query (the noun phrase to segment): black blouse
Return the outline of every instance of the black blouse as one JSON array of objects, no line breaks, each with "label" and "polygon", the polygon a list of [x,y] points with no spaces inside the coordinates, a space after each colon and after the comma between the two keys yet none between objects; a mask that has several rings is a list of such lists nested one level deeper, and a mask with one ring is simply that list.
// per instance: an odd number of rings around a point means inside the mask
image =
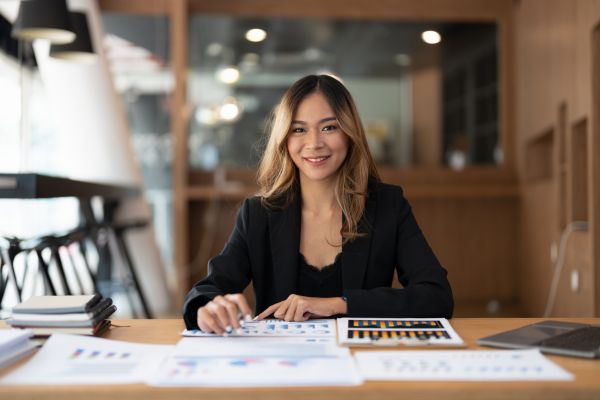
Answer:
[{"label": "black blouse", "polygon": [[304,256],[299,252],[299,262],[297,286],[297,294],[310,297],[319,297],[323,298],[330,297],[341,297],[343,294],[341,251],[336,257],[333,264],[320,268],[308,264]]}]

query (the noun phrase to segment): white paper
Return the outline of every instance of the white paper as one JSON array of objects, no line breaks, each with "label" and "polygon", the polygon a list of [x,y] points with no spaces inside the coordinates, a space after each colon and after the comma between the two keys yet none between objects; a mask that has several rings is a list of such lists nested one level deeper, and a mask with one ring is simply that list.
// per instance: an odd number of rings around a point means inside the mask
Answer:
[{"label": "white paper", "polygon": [[373,318],[338,318],[337,325],[339,344],[358,345],[393,345],[426,346],[434,345],[443,346],[464,346],[464,342],[451,325],[447,319],[443,318],[385,318],[381,319]]},{"label": "white paper", "polygon": [[[282,320],[272,319],[244,322],[242,328],[227,335],[230,337],[322,337],[335,337],[335,319],[318,319],[299,322],[287,322]],[[212,333],[205,333],[200,330],[184,330],[181,335],[192,337],[223,337]]]},{"label": "white paper", "polygon": [[543,380],[572,380],[574,376],[546,358],[536,349],[530,350],[507,350],[475,351],[459,350],[435,351],[431,350],[423,351],[380,351],[356,352],[355,355],[360,373],[365,380],[406,380],[449,381],[520,381]]},{"label": "white paper", "polygon": [[149,345],[132,343],[77,335],[53,334],[35,356],[23,365],[0,378],[0,385],[38,385],[87,384],[118,384],[141,383],[146,381],[155,374],[159,366],[174,346],[168,345]]},{"label": "white paper", "polygon": [[31,341],[26,342],[22,343],[12,349],[7,350],[3,351],[0,355],[0,368],[5,367],[15,362],[21,358],[29,354],[35,350],[38,346],[35,342]]},{"label": "white paper", "polygon": [[288,337],[286,338],[185,338],[180,341],[171,355],[163,365],[152,384],[159,386],[192,386],[237,387],[281,386],[355,385],[363,383],[348,350],[337,346],[334,338],[314,338]]},{"label": "white paper", "polygon": [[26,343],[33,334],[30,330],[26,329],[0,329],[0,355],[5,351],[11,350],[14,346]]}]

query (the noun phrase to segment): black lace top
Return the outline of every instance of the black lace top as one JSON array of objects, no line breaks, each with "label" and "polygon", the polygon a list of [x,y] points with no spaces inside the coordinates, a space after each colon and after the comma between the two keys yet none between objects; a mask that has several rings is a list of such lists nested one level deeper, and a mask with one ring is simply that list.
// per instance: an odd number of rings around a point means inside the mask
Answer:
[{"label": "black lace top", "polygon": [[343,291],[341,259],[341,251],[336,257],[333,263],[320,269],[309,264],[301,253],[299,253],[299,262],[297,286],[297,294],[312,297],[342,297]]}]

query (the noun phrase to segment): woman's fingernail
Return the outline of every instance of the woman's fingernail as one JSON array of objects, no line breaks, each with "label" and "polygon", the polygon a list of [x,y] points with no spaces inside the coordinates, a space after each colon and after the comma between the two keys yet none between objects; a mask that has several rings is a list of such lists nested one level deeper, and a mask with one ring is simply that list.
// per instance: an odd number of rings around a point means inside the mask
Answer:
[{"label": "woman's fingernail", "polygon": [[253,320],[250,314],[246,314],[244,317],[244,321],[248,322]]},{"label": "woman's fingernail", "polygon": [[233,330],[232,326],[228,325],[225,329],[225,332],[229,334],[230,332],[231,334]]}]

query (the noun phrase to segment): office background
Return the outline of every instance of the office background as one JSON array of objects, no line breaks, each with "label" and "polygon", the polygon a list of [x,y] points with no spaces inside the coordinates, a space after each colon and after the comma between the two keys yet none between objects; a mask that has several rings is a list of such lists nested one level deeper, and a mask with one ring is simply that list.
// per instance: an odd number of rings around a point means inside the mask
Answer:
[{"label": "office background", "polygon": [[[69,2],[70,6],[86,9],[100,60],[110,74],[104,82],[101,67],[69,66],[51,61],[36,42],[32,53],[22,46],[14,55],[5,47],[0,54],[2,89],[0,96],[1,172],[33,171],[71,177],[138,184],[143,183],[146,203],[141,214],[152,216],[154,226],[145,237],[129,238],[137,268],[157,315],[175,315],[188,287],[206,273],[206,261],[223,247],[240,201],[255,192],[254,173],[267,113],[286,87],[298,77],[311,73],[335,73],[343,79],[354,94],[384,180],[404,187],[423,231],[448,273],[456,297],[456,316],[597,316],[600,312],[600,137],[598,115],[600,108],[600,2],[591,0],[563,1],[555,0],[431,1],[427,2],[309,1],[103,0]],[[76,224],[77,216],[72,204],[9,204],[2,200],[2,235],[31,235]],[[95,85],[80,86],[77,93],[67,84],[77,70],[83,83],[93,76]],[[250,28],[262,28],[268,36],[254,43],[243,37]],[[429,30],[441,33],[441,43],[425,44],[420,33]],[[51,105],[52,92],[72,96],[60,102],[71,107]],[[11,20],[10,0],[0,10],[9,25]],[[81,115],[102,115],[92,128]],[[87,101],[73,101],[75,95]]]}]

